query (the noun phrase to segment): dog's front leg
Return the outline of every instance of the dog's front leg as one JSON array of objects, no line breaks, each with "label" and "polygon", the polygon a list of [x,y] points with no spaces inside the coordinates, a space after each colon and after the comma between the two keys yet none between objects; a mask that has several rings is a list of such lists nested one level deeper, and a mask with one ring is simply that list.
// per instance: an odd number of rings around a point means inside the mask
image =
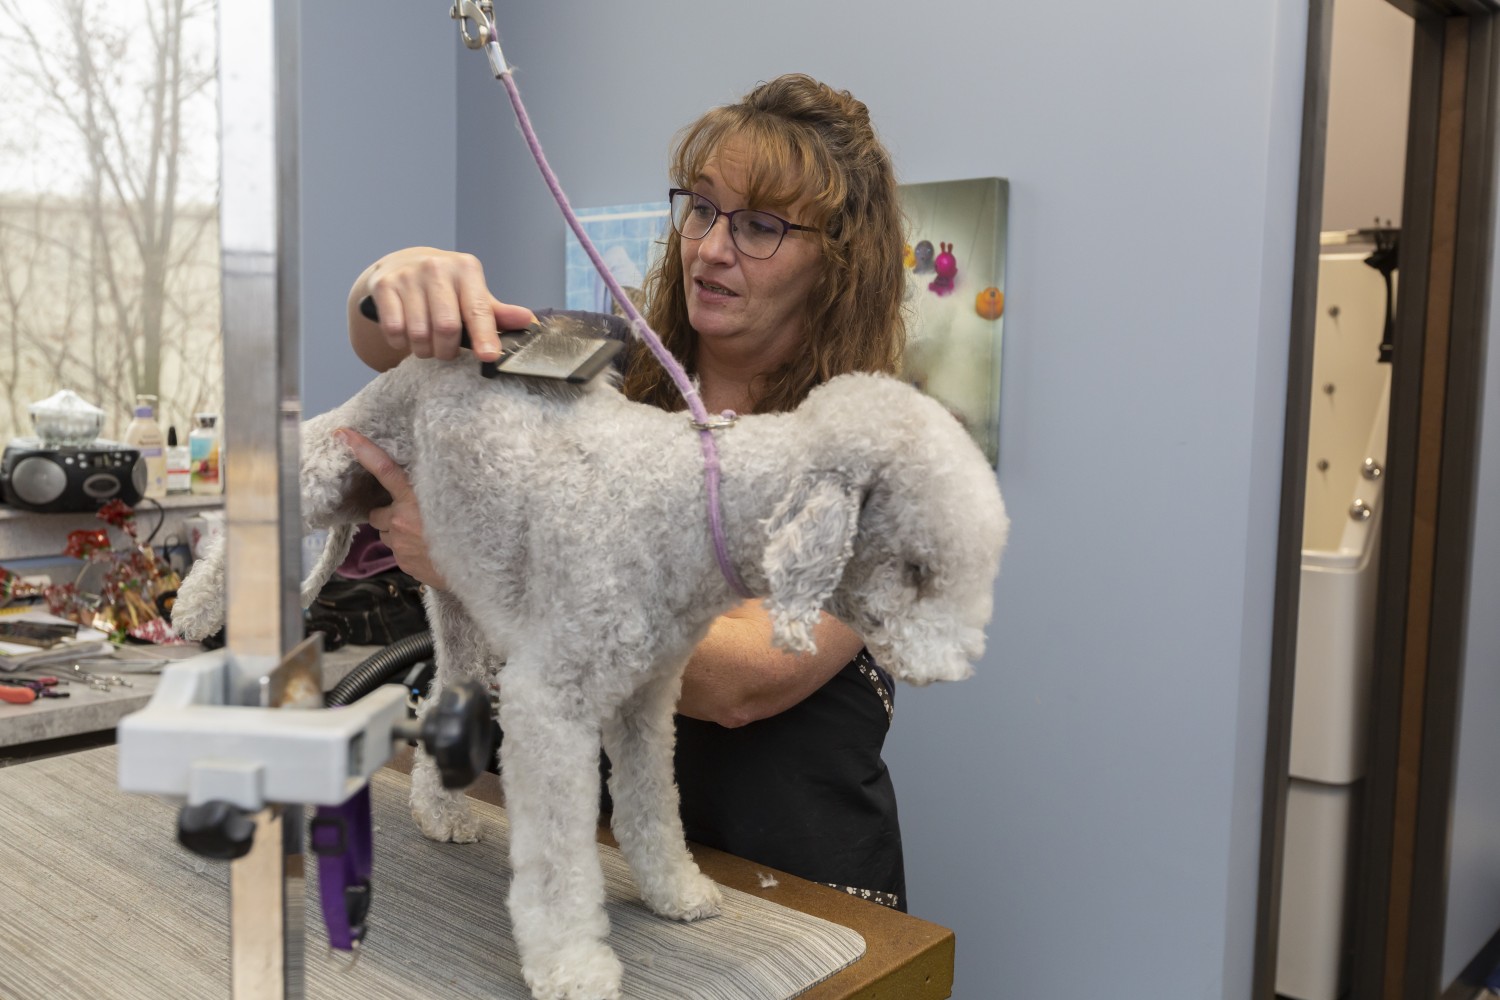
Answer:
[{"label": "dog's front leg", "polygon": [[502,673],[501,724],[505,734],[501,776],[511,828],[512,883],[508,902],[524,977],[536,1000],[614,1000],[620,996],[621,964],[604,940],[609,926],[604,907],[604,885],[595,842],[600,784],[598,770],[599,728],[590,708],[556,682],[557,676],[568,673],[548,657],[514,651]]},{"label": "dog's front leg", "polygon": [[[496,664],[487,642],[458,600],[449,593],[428,589],[425,603],[433,633],[436,668],[434,679],[420,713],[424,715],[435,706],[443,689],[449,685],[465,679],[476,679],[486,683]],[[464,791],[444,788],[437,766],[426,749],[418,749],[415,754],[411,778],[410,806],[413,817],[425,837],[442,842],[471,843],[480,838],[479,826]]]},{"label": "dog's front leg", "polygon": [[674,775],[674,713],[681,687],[681,668],[660,673],[639,690],[603,728],[604,744],[612,765],[609,786],[613,803],[612,829],[633,874],[643,900],[657,914],[674,919],[693,920],[718,914],[722,897],[715,883],[701,872],[686,848]]}]

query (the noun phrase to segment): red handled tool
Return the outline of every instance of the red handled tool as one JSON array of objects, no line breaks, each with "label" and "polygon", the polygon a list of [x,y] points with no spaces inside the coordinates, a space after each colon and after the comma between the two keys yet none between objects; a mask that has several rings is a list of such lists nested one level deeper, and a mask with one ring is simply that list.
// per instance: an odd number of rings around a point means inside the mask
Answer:
[{"label": "red handled tool", "polygon": [[0,684],[0,702],[15,704],[29,704],[35,701],[38,696],[36,691],[28,687],[5,684]]}]

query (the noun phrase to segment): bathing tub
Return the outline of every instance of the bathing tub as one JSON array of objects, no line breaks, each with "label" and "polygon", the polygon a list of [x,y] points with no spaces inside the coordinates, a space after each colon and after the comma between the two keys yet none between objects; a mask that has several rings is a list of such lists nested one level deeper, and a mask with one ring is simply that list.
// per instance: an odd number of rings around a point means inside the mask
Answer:
[{"label": "bathing tub", "polygon": [[1363,265],[1363,255],[1325,255],[1320,263],[1319,301],[1300,590],[1276,992],[1300,1000],[1335,1000],[1344,990],[1351,848],[1355,832],[1369,703],[1391,369],[1375,362],[1375,344],[1366,331],[1380,329],[1384,316],[1384,289],[1378,274]]}]

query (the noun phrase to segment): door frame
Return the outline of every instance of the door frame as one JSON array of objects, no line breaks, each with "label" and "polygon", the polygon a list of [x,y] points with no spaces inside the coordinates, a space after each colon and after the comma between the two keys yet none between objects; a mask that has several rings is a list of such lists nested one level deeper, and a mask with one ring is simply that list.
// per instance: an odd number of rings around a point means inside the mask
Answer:
[{"label": "door frame", "polygon": [[[1354,862],[1350,994],[1356,1000],[1419,1000],[1466,996],[1492,953],[1500,958],[1500,931],[1452,984],[1441,983],[1450,835],[1477,464],[1478,424],[1491,266],[1499,4],[1493,0],[1389,0],[1414,20],[1415,30],[1400,256],[1401,294],[1398,298],[1381,534],[1382,549],[1365,776]],[[1287,389],[1252,997],[1273,1000],[1275,982],[1290,747],[1317,283],[1330,77],[1333,0],[1310,0]]]}]

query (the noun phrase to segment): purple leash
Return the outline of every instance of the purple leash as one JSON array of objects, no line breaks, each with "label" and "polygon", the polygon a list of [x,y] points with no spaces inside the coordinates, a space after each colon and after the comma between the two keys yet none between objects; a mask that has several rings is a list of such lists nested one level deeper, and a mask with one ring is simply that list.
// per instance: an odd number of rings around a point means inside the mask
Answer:
[{"label": "purple leash", "polygon": [[[692,425],[699,433],[704,462],[708,512],[715,553],[722,573],[734,592],[744,599],[753,597],[739,576],[730,559],[722,518],[719,490],[720,463],[713,430],[733,425],[737,418],[733,411],[727,410],[717,417],[710,418],[697,392],[680,364],[668,351],[615,279],[574,213],[557,177],[549,165],[498,43],[498,33],[493,22],[473,4],[465,5],[465,14],[481,20],[480,33],[495,76],[504,85],[529,148],[547,186],[553,195],[566,220],[613,297],[630,320],[632,330],[647,346],[668,373],[685,400],[692,418]],[[473,48],[470,37],[465,30],[464,41]]]}]

